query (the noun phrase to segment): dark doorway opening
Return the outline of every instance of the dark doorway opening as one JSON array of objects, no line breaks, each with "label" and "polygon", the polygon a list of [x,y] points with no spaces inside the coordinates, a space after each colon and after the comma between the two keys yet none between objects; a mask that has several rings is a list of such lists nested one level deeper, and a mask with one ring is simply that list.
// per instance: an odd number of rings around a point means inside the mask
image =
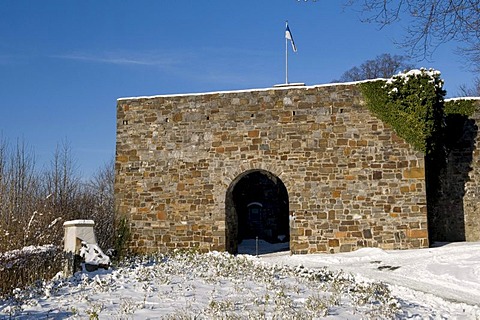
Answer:
[{"label": "dark doorway opening", "polygon": [[437,148],[441,151],[426,156],[427,204],[429,241],[431,245],[448,242],[466,241],[468,232],[467,227],[469,223],[466,217],[465,207],[469,207],[469,203],[464,203],[467,182],[470,181],[470,173],[473,169],[474,154],[476,139],[479,130],[476,121],[466,116],[458,114],[448,114],[445,119],[445,133],[441,138],[440,144],[445,148]]},{"label": "dark doorway opening", "polygon": [[226,225],[227,251],[234,253],[255,253],[258,247],[258,253],[268,253],[283,250],[288,250],[290,238],[288,193],[282,181],[270,172],[262,170],[252,170],[243,173],[234,180],[227,190],[226,199]]}]

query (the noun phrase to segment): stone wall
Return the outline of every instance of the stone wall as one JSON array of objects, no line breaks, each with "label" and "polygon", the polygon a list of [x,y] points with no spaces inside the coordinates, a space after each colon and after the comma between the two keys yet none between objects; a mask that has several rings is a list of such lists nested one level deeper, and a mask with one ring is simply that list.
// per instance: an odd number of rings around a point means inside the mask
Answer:
[{"label": "stone wall", "polygon": [[227,250],[235,253],[238,242],[238,209],[229,195],[243,176],[258,171],[282,182],[287,191],[290,229],[290,250],[295,253],[351,251],[361,247],[379,247],[387,249],[419,248],[428,246],[425,175],[423,154],[416,152],[387,126],[368,112],[357,84],[324,86],[275,88],[259,90],[119,99],[117,104],[116,197],[119,212],[130,219],[132,236],[131,247],[136,252],[165,251],[169,249],[193,247],[203,250]]},{"label": "stone wall", "polygon": [[472,159],[471,165],[471,169],[469,172],[469,178],[465,186],[464,208],[465,216],[465,230],[466,232],[465,241],[480,241],[480,162],[480,134],[478,129],[478,125],[480,122],[480,100],[477,100],[476,105],[476,111],[470,120],[474,123],[470,130],[475,134],[471,159]]},{"label": "stone wall", "polygon": [[446,120],[446,135],[445,140],[446,160],[438,159],[442,162],[439,174],[438,189],[428,191],[430,235],[432,241],[448,242],[457,241],[480,241],[480,207],[479,203],[480,189],[480,134],[478,128],[478,124],[480,120],[480,100],[476,100],[476,112],[470,117],[458,115],[449,115]]}]

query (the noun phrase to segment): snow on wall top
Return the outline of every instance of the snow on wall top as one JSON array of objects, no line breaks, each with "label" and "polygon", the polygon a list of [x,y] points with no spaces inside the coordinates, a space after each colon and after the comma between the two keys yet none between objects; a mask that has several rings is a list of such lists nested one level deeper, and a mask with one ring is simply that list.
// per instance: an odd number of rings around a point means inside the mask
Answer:
[{"label": "snow on wall top", "polygon": [[[248,92],[257,92],[273,90],[286,90],[294,88],[312,89],[321,87],[338,86],[343,86],[368,82],[372,82],[380,80],[388,81],[392,81],[393,78],[388,79],[382,78],[378,78],[374,79],[370,79],[358,81],[333,83],[312,85],[307,86],[305,85],[300,86],[296,83],[276,85],[277,86],[266,88],[247,89],[235,90],[217,91],[207,92],[187,93],[177,94],[169,94],[145,96],[127,97],[118,98],[117,101],[119,101],[149,99],[171,97],[194,96],[217,94],[239,93]],[[480,97],[459,97],[457,98],[452,98],[446,99],[446,101],[459,100],[480,100]],[[419,74],[421,74],[422,70],[414,69],[404,74],[405,78]],[[427,72],[433,77],[440,74],[440,72],[432,69]],[[395,76],[401,77],[401,73]]]},{"label": "snow on wall top", "polygon": [[480,97],[455,97],[457,98],[453,98],[445,99],[445,101],[453,101],[470,100],[476,100],[480,101]]},{"label": "snow on wall top", "polygon": [[94,221],[92,220],[69,220],[71,221],[67,221],[62,225],[67,226],[84,225],[94,225]]},{"label": "snow on wall top", "polygon": [[382,80],[387,80],[385,79],[380,78],[376,79],[373,79],[351,82],[334,83],[322,84],[307,86],[299,86],[299,84],[292,83],[290,84],[285,84],[267,88],[249,89],[236,90],[226,91],[218,91],[208,92],[194,93],[172,94],[158,95],[146,96],[128,97],[118,98],[117,101],[149,99],[164,97],[172,97],[191,96],[195,96],[215,94],[241,93],[246,92],[257,92],[275,90],[285,90],[294,88],[311,89],[320,87],[337,86],[343,86],[373,81]]}]

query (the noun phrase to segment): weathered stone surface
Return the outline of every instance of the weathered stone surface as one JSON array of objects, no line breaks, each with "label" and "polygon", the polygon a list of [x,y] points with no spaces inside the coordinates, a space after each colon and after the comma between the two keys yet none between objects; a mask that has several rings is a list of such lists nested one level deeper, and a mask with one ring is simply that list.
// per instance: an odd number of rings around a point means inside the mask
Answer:
[{"label": "weathered stone surface", "polygon": [[194,247],[200,250],[235,250],[238,225],[228,194],[240,176],[259,169],[282,181],[288,193],[288,206],[290,218],[290,248],[293,253],[330,252],[348,251],[367,246],[396,249],[428,247],[424,159],[382,122],[367,111],[358,84],[308,87],[298,87],[129,99],[120,99],[117,104],[116,197],[119,213],[129,218],[132,237],[130,248],[137,252],[165,251],[173,248]]},{"label": "weathered stone surface", "polygon": [[480,133],[478,127],[480,120],[480,100],[477,100],[475,113],[470,117],[455,115],[447,117],[447,134],[445,142],[447,153],[445,161],[440,162],[441,168],[437,177],[433,177],[434,183],[438,183],[438,189],[433,192],[429,193],[429,224],[430,236],[433,241],[480,241]]}]

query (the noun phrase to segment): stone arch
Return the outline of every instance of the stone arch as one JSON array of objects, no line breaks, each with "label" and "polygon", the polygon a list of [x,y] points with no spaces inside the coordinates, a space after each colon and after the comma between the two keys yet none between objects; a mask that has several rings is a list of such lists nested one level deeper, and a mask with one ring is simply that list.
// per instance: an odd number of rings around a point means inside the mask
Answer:
[{"label": "stone arch", "polygon": [[284,184],[280,178],[271,172],[261,169],[250,169],[238,175],[231,183],[227,189],[225,200],[226,242],[226,250],[231,253],[238,253],[238,246],[243,240],[259,238],[270,243],[289,243],[290,239],[289,216],[289,207],[288,192]]}]

